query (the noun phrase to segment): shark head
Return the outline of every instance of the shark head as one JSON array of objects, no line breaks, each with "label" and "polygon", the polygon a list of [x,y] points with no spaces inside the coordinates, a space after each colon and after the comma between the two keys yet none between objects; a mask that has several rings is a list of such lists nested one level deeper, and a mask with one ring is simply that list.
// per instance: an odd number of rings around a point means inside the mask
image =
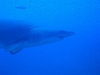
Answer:
[{"label": "shark head", "polygon": [[32,30],[29,37],[28,41],[31,43],[33,43],[33,46],[36,46],[50,43],[56,42],[62,40],[67,37],[74,35],[76,33],[72,32],[63,30],[52,30],[39,28],[39,29]]}]

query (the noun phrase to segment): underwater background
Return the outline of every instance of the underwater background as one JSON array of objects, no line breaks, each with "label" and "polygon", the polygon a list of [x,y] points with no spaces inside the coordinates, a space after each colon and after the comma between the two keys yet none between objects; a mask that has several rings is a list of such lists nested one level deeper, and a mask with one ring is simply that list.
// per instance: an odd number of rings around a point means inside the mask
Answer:
[{"label": "underwater background", "polygon": [[11,53],[6,52],[2,49],[0,49],[0,75],[100,75],[100,0],[0,0],[0,19],[16,19],[26,21],[30,21],[34,23],[34,25],[46,26],[52,28],[64,29],[66,30],[75,32],[75,35],[74,35],[63,40],[58,42],[40,46],[30,48],[26,48],[14,55],[9,54]]}]

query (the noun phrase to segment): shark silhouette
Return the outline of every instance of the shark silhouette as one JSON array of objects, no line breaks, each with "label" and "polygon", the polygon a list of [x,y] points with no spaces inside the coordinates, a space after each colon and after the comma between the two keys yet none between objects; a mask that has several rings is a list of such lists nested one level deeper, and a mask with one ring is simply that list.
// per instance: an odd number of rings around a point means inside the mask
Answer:
[{"label": "shark silhouette", "polygon": [[37,46],[45,44],[51,43],[62,40],[63,39],[66,37],[72,36],[74,33],[75,32],[71,32],[62,30],[55,30],[46,28],[36,27],[30,23],[22,22],[24,21],[6,20],[0,20],[0,48],[5,48],[3,49],[7,52],[10,52],[11,54],[15,54],[22,50],[23,48]]}]

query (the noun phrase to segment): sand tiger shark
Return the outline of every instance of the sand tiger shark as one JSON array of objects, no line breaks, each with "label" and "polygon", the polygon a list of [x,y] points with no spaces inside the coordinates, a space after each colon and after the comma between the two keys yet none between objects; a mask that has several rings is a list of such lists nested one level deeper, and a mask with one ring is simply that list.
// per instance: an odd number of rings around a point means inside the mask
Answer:
[{"label": "sand tiger shark", "polygon": [[37,46],[45,44],[51,43],[62,40],[63,39],[66,37],[72,36],[72,35],[76,33],[72,32],[71,32],[63,30],[56,30],[50,29],[39,27],[37,27],[27,22],[27,23],[21,21],[13,20],[0,20],[0,48],[3,48],[6,52],[10,52],[11,54],[15,54],[22,50],[24,48]]}]

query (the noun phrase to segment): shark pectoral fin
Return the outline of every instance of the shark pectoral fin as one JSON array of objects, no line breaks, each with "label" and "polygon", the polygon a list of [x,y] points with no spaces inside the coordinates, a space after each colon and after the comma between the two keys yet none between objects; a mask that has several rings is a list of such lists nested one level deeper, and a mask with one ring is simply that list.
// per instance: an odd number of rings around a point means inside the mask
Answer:
[{"label": "shark pectoral fin", "polygon": [[19,43],[8,44],[10,45],[5,45],[5,51],[12,53],[10,54],[15,54],[22,50],[23,48],[24,42],[17,42]]},{"label": "shark pectoral fin", "polygon": [[15,54],[22,50],[24,48],[22,47],[18,47],[10,51],[10,54]]}]

